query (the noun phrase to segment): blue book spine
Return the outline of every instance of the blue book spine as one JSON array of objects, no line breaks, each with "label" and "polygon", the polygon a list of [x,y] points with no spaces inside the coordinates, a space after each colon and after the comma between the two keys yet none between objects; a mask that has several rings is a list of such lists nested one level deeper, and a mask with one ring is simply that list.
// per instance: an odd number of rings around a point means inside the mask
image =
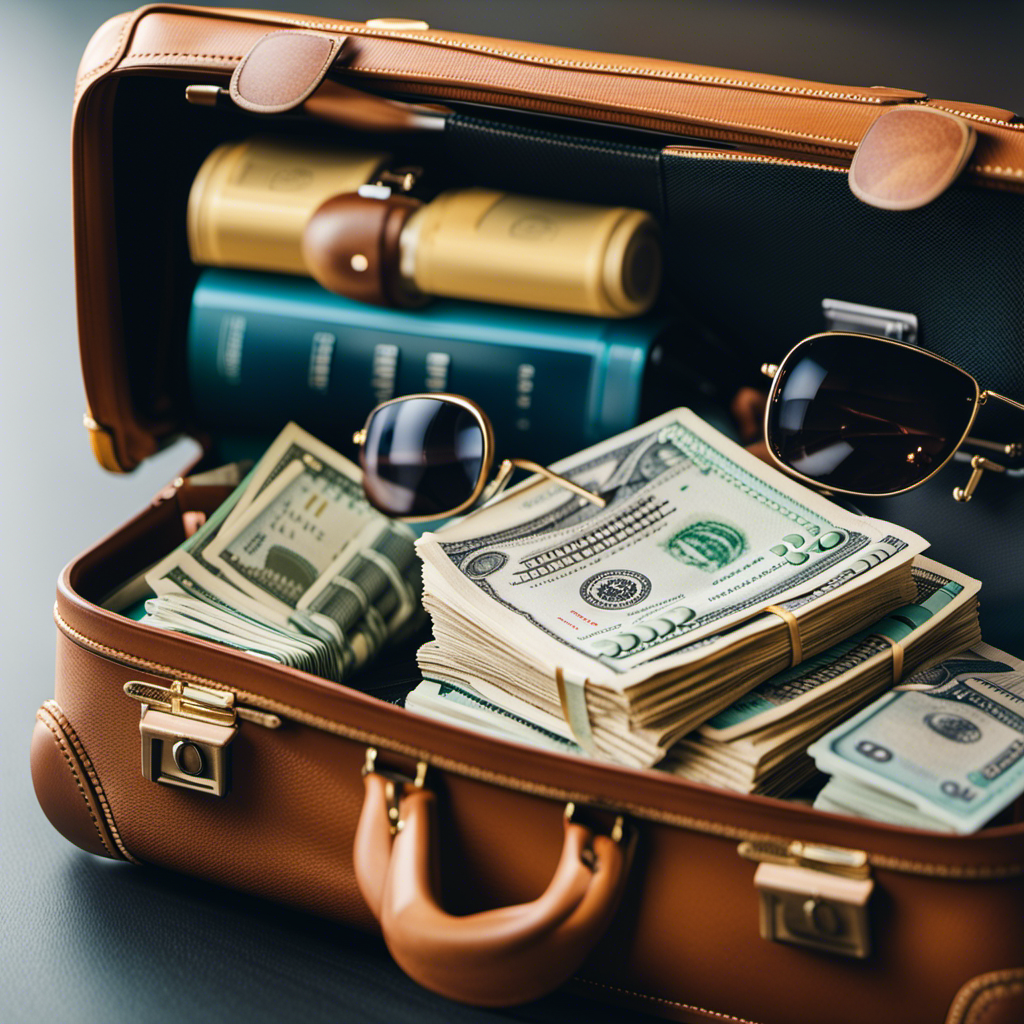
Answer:
[{"label": "blue book spine", "polygon": [[635,425],[639,416],[645,373],[664,323],[661,319],[607,320],[459,302],[435,302],[416,312],[384,309],[342,298],[303,278],[208,269],[201,274],[193,295],[188,334],[187,364],[193,410],[199,427],[232,436],[270,437],[289,419],[344,450],[375,404],[405,394],[436,390],[465,395],[480,404],[492,420],[499,454],[547,463]]}]

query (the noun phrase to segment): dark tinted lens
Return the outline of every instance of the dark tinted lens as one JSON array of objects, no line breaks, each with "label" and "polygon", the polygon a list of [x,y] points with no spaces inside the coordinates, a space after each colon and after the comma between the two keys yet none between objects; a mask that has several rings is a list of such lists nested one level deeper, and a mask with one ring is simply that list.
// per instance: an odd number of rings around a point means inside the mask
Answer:
[{"label": "dark tinted lens", "polygon": [[480,477],[484,454],[484,430],[476,416],[461,405],[443,399],[411,398],[387,405],[375,412],[368,425],[361,459],[364,471],[364,489],[371,504],[391,516],[441,516],[470,499]]},{"label": "dark tinted lens", "polygon": [[893,493],[920,483],[952,453],[968,425],[977,390],[969,375],[921,352],[859,335],[831,335],[807,341],[786,363],[768,415],[768,442],[775,455],[794,470],[828,487],[873,494]]}]

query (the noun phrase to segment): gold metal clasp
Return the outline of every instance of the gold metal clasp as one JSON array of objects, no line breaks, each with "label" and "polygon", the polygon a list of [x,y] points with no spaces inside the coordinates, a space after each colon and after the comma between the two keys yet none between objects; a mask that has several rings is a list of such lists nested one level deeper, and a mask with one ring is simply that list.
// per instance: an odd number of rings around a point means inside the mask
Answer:
[{"label": "gold metal clasp", "polygon": [[410,785],[421,790],[425,782],[428,766],[425,761],[418,761],[414,778],[394,771],[379,769],[377,765],[378,750],[370,746],[366,751],[364,764],[361,770],[361,775],[375,774],[385,778],[385,797],[388,809],[388,819],[391,836],[395,835],[402,830],[404,823],[401,817],[401,799],[405,786]]},{"label": "gold metal clasp", "polygon": [[739,855],[759,862],[754,878],[760,901],[760,934],[765,939],[805,946],[856,958],[867,958],[871,948],[868,903],[874,887],[866,852],[821,844],[808,844],[795,841],[784,849],[768,850],[748,842],[740,844]]},{"label": "gold metal clasp", "polygon": [[[619,814],[614,817],[611,825],[608,829],[608,835],[617,845],[629,844],[634,838],[634,831],[627,823],[623,815]],[[575,802],[570,801],[565,805],[564,814],[566,821],[573,822],[576,818],[578,810]]]},{"label": "gold metal clasp", "polygon": [[230,746],[236,733],[238,712],[234,705],[234,693],[174,681],[169,688],[139,681],[130,681],[124,685],[124,693],[143,704],[140,722],[142,773],[147,780],[218,796],[224,796],[230,787]]}]

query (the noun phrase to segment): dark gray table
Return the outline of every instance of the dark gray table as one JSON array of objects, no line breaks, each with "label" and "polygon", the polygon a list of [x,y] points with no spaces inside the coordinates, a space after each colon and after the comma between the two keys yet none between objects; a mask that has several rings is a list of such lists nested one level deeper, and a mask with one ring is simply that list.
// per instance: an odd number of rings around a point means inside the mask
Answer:
[{"label": "dark gray table", "polygon": [[[4,659],[0,750],[2,871],[0,875],[0,1018],[8,1022],[213,1021],[482,1021],[504,1019],[559,1021],[584,1011],[594,1021],[624,1017],[558,996],[508,1014],[466,1009],[427,994],[403,977],[377,942],[357,933],[166,873],[102,862],[74,849],[52,830],[35,803],[28,772],[28,742],[36,707],[52,693],[54,581],[63,563],[136,511],[186,462],[192,448],[184,442],[125,479],[106,475],[93,463],[80,422],[84,403],[79,376],[73,294],[68,139],[73,76],[92,29],[124,6],[116,0],[9,0],[4,6],[1,106],[2,270],[0,274],[4,464],[0,530],[3,546],[0,618]],[[890,2],[834,3],[685,0],[395,0],[391,3],[272,0],[269,7],[362,19],[390,14],[422,18],[442,28],[771,72],[826,81],[907,86],[941,96],[1024,109],[1019,3],[930,4],[907,12]]]}]

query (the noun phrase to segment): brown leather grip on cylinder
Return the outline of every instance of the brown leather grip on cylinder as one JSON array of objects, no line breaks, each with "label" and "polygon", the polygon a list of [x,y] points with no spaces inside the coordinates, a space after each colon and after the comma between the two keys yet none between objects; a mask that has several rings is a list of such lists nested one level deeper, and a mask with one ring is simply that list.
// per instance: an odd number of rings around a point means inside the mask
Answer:
[{"label": "brown leather grip on cylinder", "polygon": [[361,196],[357,193],[347,193],[330,198],[317,209],[306,226],[302,241],[303,256],[310,274],[321,285],[331,291],[359,301],[379,305],[409,307],[421,304],[422,298],[403,285],[399,271],[399,239],[406,222],[421,204],[416,200],[402,196],[379,199]]},{"label": "brown leather grip on cylinder", "polygon": [[628,848],[577,823],[566,822],[562,854],[550,884],[542,895],[529,903],[458,917],[447,914],[439,903],[436,797],[428,790],[406,786],[401,796],[401,828],[391,840],[387,815],[386,782],[372,774],[366,777],[365,801],[356,836],[354,854],[357,879],[365,899],[378,918],[386,942],[396,962],[418,983],[449,998],[482,1006],[509,1006],[538,998],[570,978],[605,931],[618,904],[628,872]]}]

